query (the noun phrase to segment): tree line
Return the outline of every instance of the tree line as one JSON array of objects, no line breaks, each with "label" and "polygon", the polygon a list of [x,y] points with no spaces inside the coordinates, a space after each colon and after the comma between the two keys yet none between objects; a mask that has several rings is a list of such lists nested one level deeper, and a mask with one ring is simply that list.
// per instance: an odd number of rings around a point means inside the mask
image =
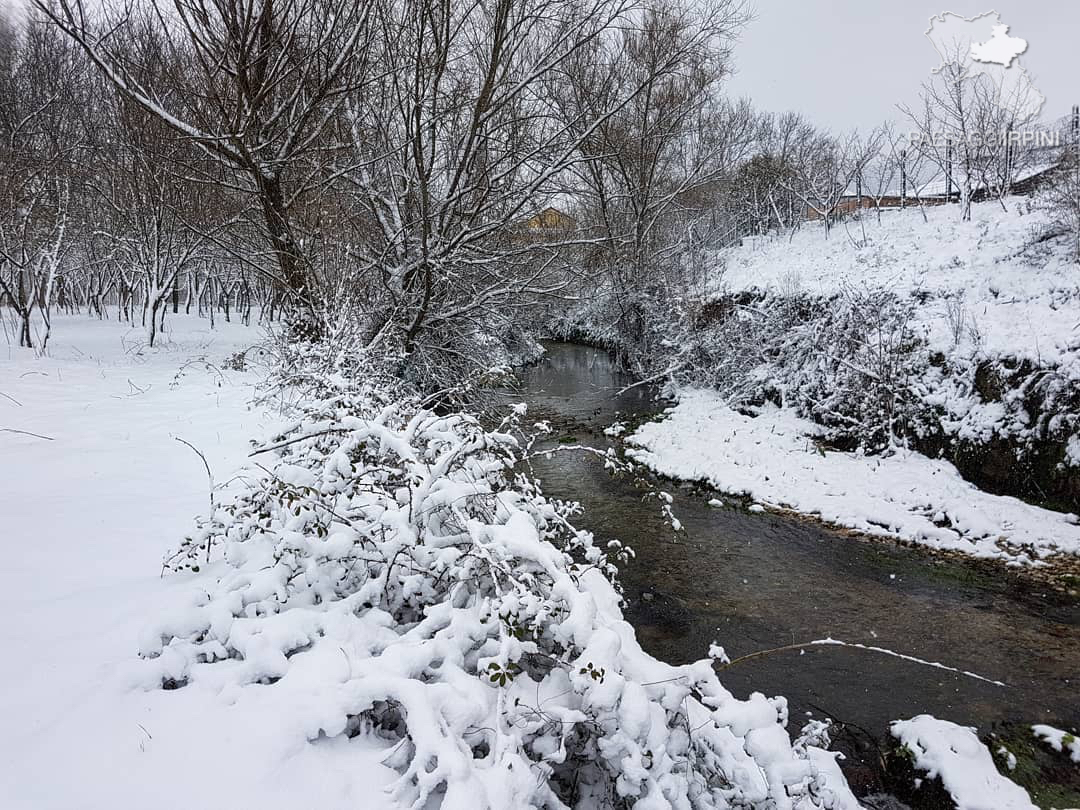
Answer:
[{"label": "tree line", "polygon": [[[345,0],[152,0],[132,6],[37,0],[24,20],[0,24],[0,295],[17,315],[19,342],[46,344],[53,310],[79,311],[143,322],[151,344],[168,308],[277,320],[296,335],[333,335],[396,360],[401,371],[428,385],[448,384],[487,361],[486,347],[548,311],[602,286],[618,321],[641,333],[648,308],[703,278],[710,250],[748,234],[795,229],[809,216],[824,221],[826,236],[854,188],[880,210],[898,185],[932,163],[947,175],[967,215],[977,190],[1002,199],[1034,153],[969,135],[1031,124],[1024,99],[946,72],[924,87],[922,108],[904,111],[914,131],[948,136],[917,141],[886,126],[867,133],[831,134],[796,114],[770,115],[722,93],[736,39],[749,14],[741,0]],[[529,217],[550,205],[568,212],[569,227],[533,227]]]}]

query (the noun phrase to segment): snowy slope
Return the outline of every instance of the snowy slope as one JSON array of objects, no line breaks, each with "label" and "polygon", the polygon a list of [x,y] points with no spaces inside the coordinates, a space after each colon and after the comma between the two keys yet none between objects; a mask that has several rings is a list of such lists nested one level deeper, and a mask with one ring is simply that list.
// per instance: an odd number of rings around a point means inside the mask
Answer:
[{"label": "snowy slope", "polygon": [[[752,238],[720,254],[707,299],[741,302],[740,292],[759,291],[745,312],[703,327],[698,335],[703,358],[674,390],[678,403],[663,422],[643,425],[629,440],[632,455],[665,475],[708,482],[715,488],[822,518],[839,526],[1017,564],[1037,563],[1054,554],[1080,555],[1080,528],[1076,516],[1038,509],[1013,498],[989,495],[964,480],[948,459],[953,442],[1005,443],[1014,454],[1013,467],[1031,477],[1032,458],[1056,441],[1065,464],[1080,466],[1080,441],[1074,395],[1080,390],[1080,269],[1055,241],[1039,241],[1046,220],[1022,198],[974,205],[972,222],[962,222],[956,205],[917,210],[872,212],[837,226],[826,241],[821,225],[809,223],[790,237]],[[873,444],[873,420],[880,409],[898,407],[920,438],[941,429],[945,458],[928,458],[906,449],[910,435]],[[837,435],[855,446],[888,451],[879,456],[819,450],[816,439],[824,437],[836,444]],[[835,329],[853,310],[843,308],[850,292],[874,304],[855,311],[863,332]],[[770,331],[770,314],[807,306],[812,314]],[[860,397],[878,385],[898,393],[897,399]],[[758,407],[771,398],[784,408]],[[981,373],[997,383],[979,385]],[[737,366],[744,355],[751,369]]]},{"label": "snowy slope", "polygon": [[[187,598],[184,578],[159,579],[162,556],[207,508],[208,484],[201,459],[173,437],[181,437],[203,452],[219,482],[244,461],[249,441],[277,423],[274,415],[248,405],[257,374],[222,370],[226,356],[259,340],[260,330],[222,323],[211,333],[206,321],[180,315],[167,319],[171,341],[152,351],[142,347],[142,330],[80,317],[56,317],[49,357],[37,359],[31,351],[0,346],[0,427],[48,435],[53,441],[8,432],[0,433],[0,514],[4,515],[5,586],[1,591],[0,713],[6,729],[0,741],[0,806],[8,810],[68,810],[75,808],[189,807],[195,795],[208,807],[355,807],[355,795],[375,796],[393,773],[376,763],[381,751],[364,740],[333,739],[316,746],[285,744],[293,736],[279,733],[282,722],[251,696],[233,707],[213,689],[188,688],[177,692],[129,690],[123,671],[136,656],[138,637],[150,620]],[[191,361],[203,355],[215,368]]]},{"label": "snowy slope", "polygon": [[931,297],[919,316],[929,325],[932,344],[944,351],[952,347],[953,338],[945,301],[949,298],[961,300],[967,326],[980,334],[984,352],[1056,363],[1068,349],[1080,346],[1080,267],[1067,261],[1061,248],[1032,249],[1027,247],[1047,222],[1041,212],[1028,212],[1029,201],[1019,198],[1006,200],[1007,210],[992,202],[973,205],[971,222],[961,222],[956,205],[926,208],[927,223],[918,209],[883,211],[880,224],[873,212],[866,212],[862,223],[850,222],[838,225],[826,241],[820,224],[807,224],[790,238],[754,237],[720,255],[724,270],[713,279],[714,291],[757,288],[831,295],[847,287],[892,289],[899,294],[922,291]]}]

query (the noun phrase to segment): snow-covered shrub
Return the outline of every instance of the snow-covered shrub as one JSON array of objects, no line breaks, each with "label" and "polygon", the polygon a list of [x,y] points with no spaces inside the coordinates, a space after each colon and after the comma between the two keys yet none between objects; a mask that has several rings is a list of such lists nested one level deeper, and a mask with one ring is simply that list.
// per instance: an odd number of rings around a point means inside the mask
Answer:
[{"label": "snow-covered shrub", "polygon": [[1048,238],[1063,237],[1067,240],[1073,261],[1080,262],[1080,147],[1074,143],[1071,148],[1065,150],[1058,165],[1040,191],[1038,197],[1038,205],[1049,214],[1049,226],[1044,236]]},{"label": "snow-covered shrub", "polygon": [[[1080,353],[1069,353],[1058,363],[1038,364],[1029,359],[989,354],[977,348],[966,351],[956,351],[943,359],[937,384],[926,401],[942,406],[942,426],[946,433],[960,441],[984,443],[997,439],[1007,440],[1015,446],[1018,460],[1048,442],[1063,447],[1080,434]],[[1062,463],[1080,467],[1064,452]]]},{"label": "snow-covered shrub", "polygon": [[695,385],[707,384],[724,392],[734,407],[756,405],[768,400],[791,407],[825,425],[829,441],[879,450],[916,430],[921,418],[917,370],[927,366],[925,345],[909,324],[912,303],[886,291],[848,290],[827,299],[803,293],[748,292],[716,298],[701,308],[698,319],[675,360],[662,360],[676,369],[672,376],[676,382]]},{"label": "snow-covered shrub", "polygon": [[373,732],[397,742],[386,762],[401,773],[394,789],[395,805],[418,808],[435,799],[446,809],[515,807],[764,808],[834,807],[846,790],[832,760],[805,743],[792,748],[783,698],[737,700],[720,684],[709,660],[681,666],[666,665],[643,652],[622,615],[611,554],[569,522],[577,506],[549,499],[513,468],[521,446],[510,419],[501,431],[489,432],[467,414],[436,415],[371,390],[332,394],[259,451],[253,471],[167,562],[172,571],[197,571],[200,588],[188,610],[159,621],[142,642],[141,680],[147,688],[206,683],[238,694],[246,688],[273,688],[290,727],[309,738]]},{"label": "snow-covered shrub", "polygon": [[891,734],[902,746],[902,752],[910,759],[913,769],[918,775],[913,783],[910,798],[918,799],[920,790],[926,791],[931,788],[930,780],[939,780],[958,810],[982,810],[989,807],[998,810],[1037,810],[1027,792],[998,771],[990,752],[978,737],[975,729],[923,714],[907,720],[895,720],[890,727]]},{"label": "snow-covered shrub", "polygon": [[1037,724],[1030,727],[1036,738],[1048,745],[1055,751],[1066,754],[1074,763],[1080,764],[1080,742],[1075,735],[1067,731],[1043,724]]},{"label": "snow-covered shrub", "polygon": [[[938,300],[928,294],[901,295],[888,290],[847,288],[828,297],[795,290],[785,292],[748,290],[712,298],[697,307],[691,320],[668,327],[678,337],[672,346],[650,358],[646,373],[665,372],[677,385],[713,387],[734,407],[751,409],[768,401],[788,407],[824,426],[823,438],[831,444],[881,453],[899,442],[934,455],[943,454],[986,484],[1041,498],[1057,493],[1067,504],[1080,456],[1068,448],[1080,445],[1080,350],[1067,350],[1054,362],[996,354],[971,337],[974,321],[959,314],[954,299]],[[953,344],[946,352],[931,342],[926,318],[915,317],[919,309],[941,308]],[[1067,290],[1062,292],[1062,306],[1076,305]],[[992,478],[999,475],[1012,476],[1008,481]]]}]

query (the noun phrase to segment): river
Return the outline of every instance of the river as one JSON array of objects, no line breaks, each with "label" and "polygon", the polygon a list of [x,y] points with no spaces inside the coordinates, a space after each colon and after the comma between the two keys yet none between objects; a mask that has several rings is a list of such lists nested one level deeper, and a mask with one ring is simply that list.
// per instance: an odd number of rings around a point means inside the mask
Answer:
[{"label": "river", "polygon": [[[628,603],[626,614],[649,653],[675,663],[703,658],[714,639],[733,658],[757,651],[827,637],[881,647],[980,674],[1007,684],[1004,688],[958,674],[872,652],[831,647],[762,656],[724,670],[720,679],[739,696],[754,691],[787,696],[794,731],[809,712],[819,718],[827,714],[869,734],[849,733],[849,777],[854,783],[871,777],[857,772],[892,720],[927,713],[987,732],[998,723],[1045,723],[1066,728],[1080,724],[1080,604],[1011,574],[988,572],[985,565],[936,558],[923,551],[845,535],[810,522],[773,514],[751,514],[736,503],[720,509],[707,504],[712,494],[669,483],[674,511],[686,530],[677,536],[664,522],[655,500],[643,501],[640,488],[605,471],[598,460],[576,452],[560,452],[533,465],[547,495],[580,501],[586,510],[577,522],[605,541],[616,538],[633,547],[637,557],[621,569]],[[632,381],[603,350],[550,342],[542,362],[522,370],[514,399],[528,403],[530,419],[549,419],[554,427],[553,440],[607,446],[603,430],[620,416],[655,414],[665,406],[646,385],[617,393]]]}]

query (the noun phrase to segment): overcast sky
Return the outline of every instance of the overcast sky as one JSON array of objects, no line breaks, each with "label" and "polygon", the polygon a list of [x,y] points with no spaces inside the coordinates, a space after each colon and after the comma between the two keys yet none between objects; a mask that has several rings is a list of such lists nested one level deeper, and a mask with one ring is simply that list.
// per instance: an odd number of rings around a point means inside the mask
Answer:
[{"label": "overcast sky", "polygon": [[896,102],[915,103],[920,85],[941,61],[925,33],[931,16],[947,11],[970,17],[995,9],[1010,28],[1009,34],[1028,40],[1028,48],[1018,62],[1029,72],[1035,86],[1047,99],[1042,111],[1043,121],[1059,117],[1080,101],[1080,0],[940,0],[936,3],[923,0],[754,0],[756,18],[748,25],[734,51],[737,74],[729,81],[729,93],[750,96],[759,108],[774,111],[796,110],[805,113],[814,123],[837,130],[872,127],[888,119],[900,121]]},{"label": "overcast sky", "polygon": [[[905,121],[896,108],[897,102],[916,104],[920,85],[941,61],[925,33],[930,17],[948,10],[969,18],[994,9],[1011,34],[1030,43],[1018,62],[1028,71],[1037,90],[1047,99],[1041,114],[1045,121],[1065,115],[1080,99],[1080,0],[849,0],[752,0],[756,18],[747,26],[734,50],[736,74],[727,82],[730,95],[749,95],[760,109],[780,112],[793,109],[804,113],[816,124],[835,130],[873,127],[886,120]],[[0,6],[21,4],[24,0],[0,0]]]}]

